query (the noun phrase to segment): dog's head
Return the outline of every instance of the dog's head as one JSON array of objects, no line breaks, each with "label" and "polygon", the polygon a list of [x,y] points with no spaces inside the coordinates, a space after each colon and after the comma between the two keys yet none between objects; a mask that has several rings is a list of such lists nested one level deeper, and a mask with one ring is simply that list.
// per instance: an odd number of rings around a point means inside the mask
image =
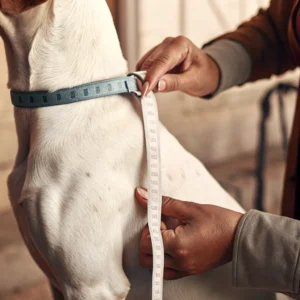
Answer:
[{"label": "dog's head", "polygon": [[15,15],[19,14],[27,10],[44,3],[48,1],[49,0],[0,0],[0,11],[1,11],[6,14]]}]

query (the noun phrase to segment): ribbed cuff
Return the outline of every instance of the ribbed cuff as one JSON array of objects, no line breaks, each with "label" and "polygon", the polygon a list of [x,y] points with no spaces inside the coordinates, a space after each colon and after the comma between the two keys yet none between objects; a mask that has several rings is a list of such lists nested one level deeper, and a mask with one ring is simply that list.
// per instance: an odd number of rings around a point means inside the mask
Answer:
[{"label": "ribbed cuff", "polygon": [[299,257],[300,249],[300,222],[292,219],[260,212],[255,210],[252,210],[243,216],[238,227],[235,239],[233,261],[233,286],[259,289],[290,294],[294,296],[299,294],[300,271]]},{"label": "ribbed cuff", "polygon": [[213,96],[234,86],[244,84],[250,76],[251,72],[251,59],[248,53],[244,47],[240,44],[231,40],[223,39],[224,40],[219,40],[211,44],[204,46],[203,51],[208,55],[215,61],[218,66],[220,70],[220,80],[219,85],[216,91],[212,94],[207,96],[209,97]]}]

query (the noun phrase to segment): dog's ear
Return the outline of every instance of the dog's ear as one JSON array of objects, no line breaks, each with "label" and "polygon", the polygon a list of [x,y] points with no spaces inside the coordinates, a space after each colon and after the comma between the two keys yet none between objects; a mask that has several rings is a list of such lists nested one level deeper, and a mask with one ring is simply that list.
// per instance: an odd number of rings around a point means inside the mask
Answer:
[{"label": "dog's ear", "polygon": [[0,9],[3,13],[10,14],[15,14],[13,15],[19,14],[27,10],[43,3],[47,2],[49,0],[0,0]]}]

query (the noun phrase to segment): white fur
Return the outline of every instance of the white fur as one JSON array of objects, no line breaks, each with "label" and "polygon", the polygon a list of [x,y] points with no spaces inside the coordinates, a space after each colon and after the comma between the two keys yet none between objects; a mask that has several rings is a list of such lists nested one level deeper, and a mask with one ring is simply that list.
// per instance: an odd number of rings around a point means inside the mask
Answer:
[{"label": "white fur", "polygon": [[[132,97],[114,96],[70,105],[36,109],[15,109],[16,126],[19,140],[19,148],[14,169],[9,178],[8,183],[11,201],[24,239],[32,255],[57,288],[61,290],[66,300],[84,300],[151,299],[151,273],[138,265],[138,246],[141,231],[146,222],[145,211],[138,206],[134,198],[134,189],[138,186],[146,186],[146,159],[140,105]],[[49,0],[48,2],[16,17],[0,16],[0,25],[5,43],[9,70],[9,88],[20,90],[55,90],[93,81],[127,74],[127,66],[122,54],[109,10],[104,0]],[[161,124],[163,193],[180,199],[214,204],[240,211],[240,207],[217,183],[198,160],[188,153]],[[212,272],[175,281],[165,282],[164,300],[229,299],[259,299],[262,294],[231,289],[231,271],[229,265]],[[272,299],[271,295],[264,294],[263,299]]]}]

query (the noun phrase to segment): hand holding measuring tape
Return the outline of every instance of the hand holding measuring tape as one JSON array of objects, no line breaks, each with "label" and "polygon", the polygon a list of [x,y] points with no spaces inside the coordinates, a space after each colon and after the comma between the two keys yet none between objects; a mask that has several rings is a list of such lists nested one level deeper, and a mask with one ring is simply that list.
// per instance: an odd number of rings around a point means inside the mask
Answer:
[{"label": "hand holding measuring tape", "polygon": [[182,36],[175,38],[166,38],[163,42],[152,49],[141,58],[137,65],[137,70],[145,70],[147,73],[142,90],[143,95],[151,91],[168,92],[178,90],[193,96],[204,96],[213,93],[218,87],[220,76],[219,68],[212,58],[188,39]]},{"label": "hand holding measuring tape", "polygon": [[[216,206],[210,205],[201,205],[196,203],[176,200],[169,197],[163,197],[162,202],[162,220],[161,229],[164,246],[165,258],[164,279],[176,279],[187,276],[199,274],[210,270],[231,261],[232,257],[234,237],[238,223],[243,215],[240,213]],[[152,269],[152,250],[150,233],[147,225],[143,231],[140,243],[140,263],[144,268]],[[148,194],[146,190],[140,188],[136,190],[136,197],[139,203],[146,209]]]}]

